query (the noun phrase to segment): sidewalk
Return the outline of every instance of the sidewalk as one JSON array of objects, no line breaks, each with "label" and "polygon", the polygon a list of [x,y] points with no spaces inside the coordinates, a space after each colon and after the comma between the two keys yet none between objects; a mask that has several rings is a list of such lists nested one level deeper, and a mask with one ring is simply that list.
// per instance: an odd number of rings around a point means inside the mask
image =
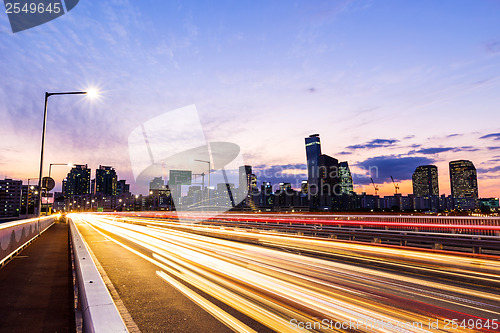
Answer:
[{"label": "sidewalk", "polygon": [[62,223],[56,223],[0,270],[0,332],[75,332],[75,323],[73,305],[73,288],[68,234],[69,230],[68,224]]}]

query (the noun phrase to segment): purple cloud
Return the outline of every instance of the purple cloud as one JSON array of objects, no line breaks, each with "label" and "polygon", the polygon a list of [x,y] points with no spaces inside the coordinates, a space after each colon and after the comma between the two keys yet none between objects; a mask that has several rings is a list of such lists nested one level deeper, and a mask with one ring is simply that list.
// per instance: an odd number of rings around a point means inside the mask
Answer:
[{"label": "purple cloud", "polygon": [[490,133],[492,134],[488,134],[480,137],[480,139],[494,138],[492,139],[496,140],[500,140],[500,133]]},{"label": "purple cloud", "polygon": [[411,179],[413,173],[416,168],[421,165],[428,165],[434,163],[433,159],[425,157],[412,157],[397,155],[387,155],[385,156],[380,156],[369,158],[357,164],[357,166],[366,170],[369,175],[367,181],[370,182],[370,176],[377,182],[391,181],[391,176],[393,176],[395,180],[399,181],[404,180]]},{"label": "purple cloud", "polygon": [[394,145],[394,144],[399,142],[399,140],[393,139],[375,139],[373,140],[368,142],[364,144],[351,145],[346,147],[348,149],[364,149],[371,148],[386,147]]}]

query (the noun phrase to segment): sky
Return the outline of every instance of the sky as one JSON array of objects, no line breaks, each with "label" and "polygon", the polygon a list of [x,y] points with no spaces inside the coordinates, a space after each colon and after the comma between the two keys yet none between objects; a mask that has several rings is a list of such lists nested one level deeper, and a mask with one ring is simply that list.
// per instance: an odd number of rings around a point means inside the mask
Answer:
[{"label": "sky", "polygon": [[[239,146],[241,162],[254,167],[259,181],[289,181],[296,187],[306,177],[304,137],[314,133],[321,134],[322,152],[350,164],[357,192],[374,193],[364,171],[369,169],[383,196],[395,192],[389,176],[394,177],[404,194],[411,193],[411,176],[417,165],[434,164],[438,166],[441,193],[450,194],[448,161],[460,159],[472,160],[478,171],[480,197],[500,197],[500,0],[384,1],[355,0],[309,1],[133,1],[124,0],[92,1],[81,0],[70,12],[50,22],[21,32],[12,33],[7,15],[0,12],[0,176],[24,180],[38,176],[44,93],[48,91],[68,91],[98,88],[100,95],[97,100],[79,96],[52,96],[49,101],[44,170],[48,170],[48,163],[88,164],[94,170],[101,164],[115,167],[119,178],[129,182],[133,191],[142,191],[135,182],[133,161],[135,152],[129,148],[129,136],[142,126],[168,112],[194,105],[198,115],[196,128],[200,127],[207,142],[230,142]],[[54,165],[52,174],[59,186],[68,171],[68,167]],[[171,138],[181,151],[186,144],[185,138],[178,142]],[[176,119],[164,126],[179,129]]]}]

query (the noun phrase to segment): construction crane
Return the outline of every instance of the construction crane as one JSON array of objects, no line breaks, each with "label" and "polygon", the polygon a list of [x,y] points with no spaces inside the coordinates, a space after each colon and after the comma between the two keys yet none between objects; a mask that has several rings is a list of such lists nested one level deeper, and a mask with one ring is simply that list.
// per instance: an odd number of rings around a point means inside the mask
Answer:
[{"label": "construction crane", "polygon": [[399,185],[395,183],[393,176],[391,174],[391,179],[394,185],[395,189],[395,194],[398,194],[399,186]]},{"label": "construction crane", "polygon": [[371,180],[371,184],[372,182],[375,192],[376,197],[378,194],[378,190],[379,190],[378,186],[376,186],[372,178],[370,178]]}]

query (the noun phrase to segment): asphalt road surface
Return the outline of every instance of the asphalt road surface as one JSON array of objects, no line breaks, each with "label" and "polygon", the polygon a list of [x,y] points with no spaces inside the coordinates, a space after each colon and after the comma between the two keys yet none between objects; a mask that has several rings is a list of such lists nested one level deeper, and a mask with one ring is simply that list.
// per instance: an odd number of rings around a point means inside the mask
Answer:
[{"label": "asphalt road surface", "polygon": [[496,332],[500,331],[500,260],[494,257],[397,248],[288,235],[267,232],[186,224],[158,219],[124,218],[87,214],[70,215],[111,282],[128,313],[142,332],[222,332],[226,331],[249,332],[329,332],[333,331],[362,332]]}]

